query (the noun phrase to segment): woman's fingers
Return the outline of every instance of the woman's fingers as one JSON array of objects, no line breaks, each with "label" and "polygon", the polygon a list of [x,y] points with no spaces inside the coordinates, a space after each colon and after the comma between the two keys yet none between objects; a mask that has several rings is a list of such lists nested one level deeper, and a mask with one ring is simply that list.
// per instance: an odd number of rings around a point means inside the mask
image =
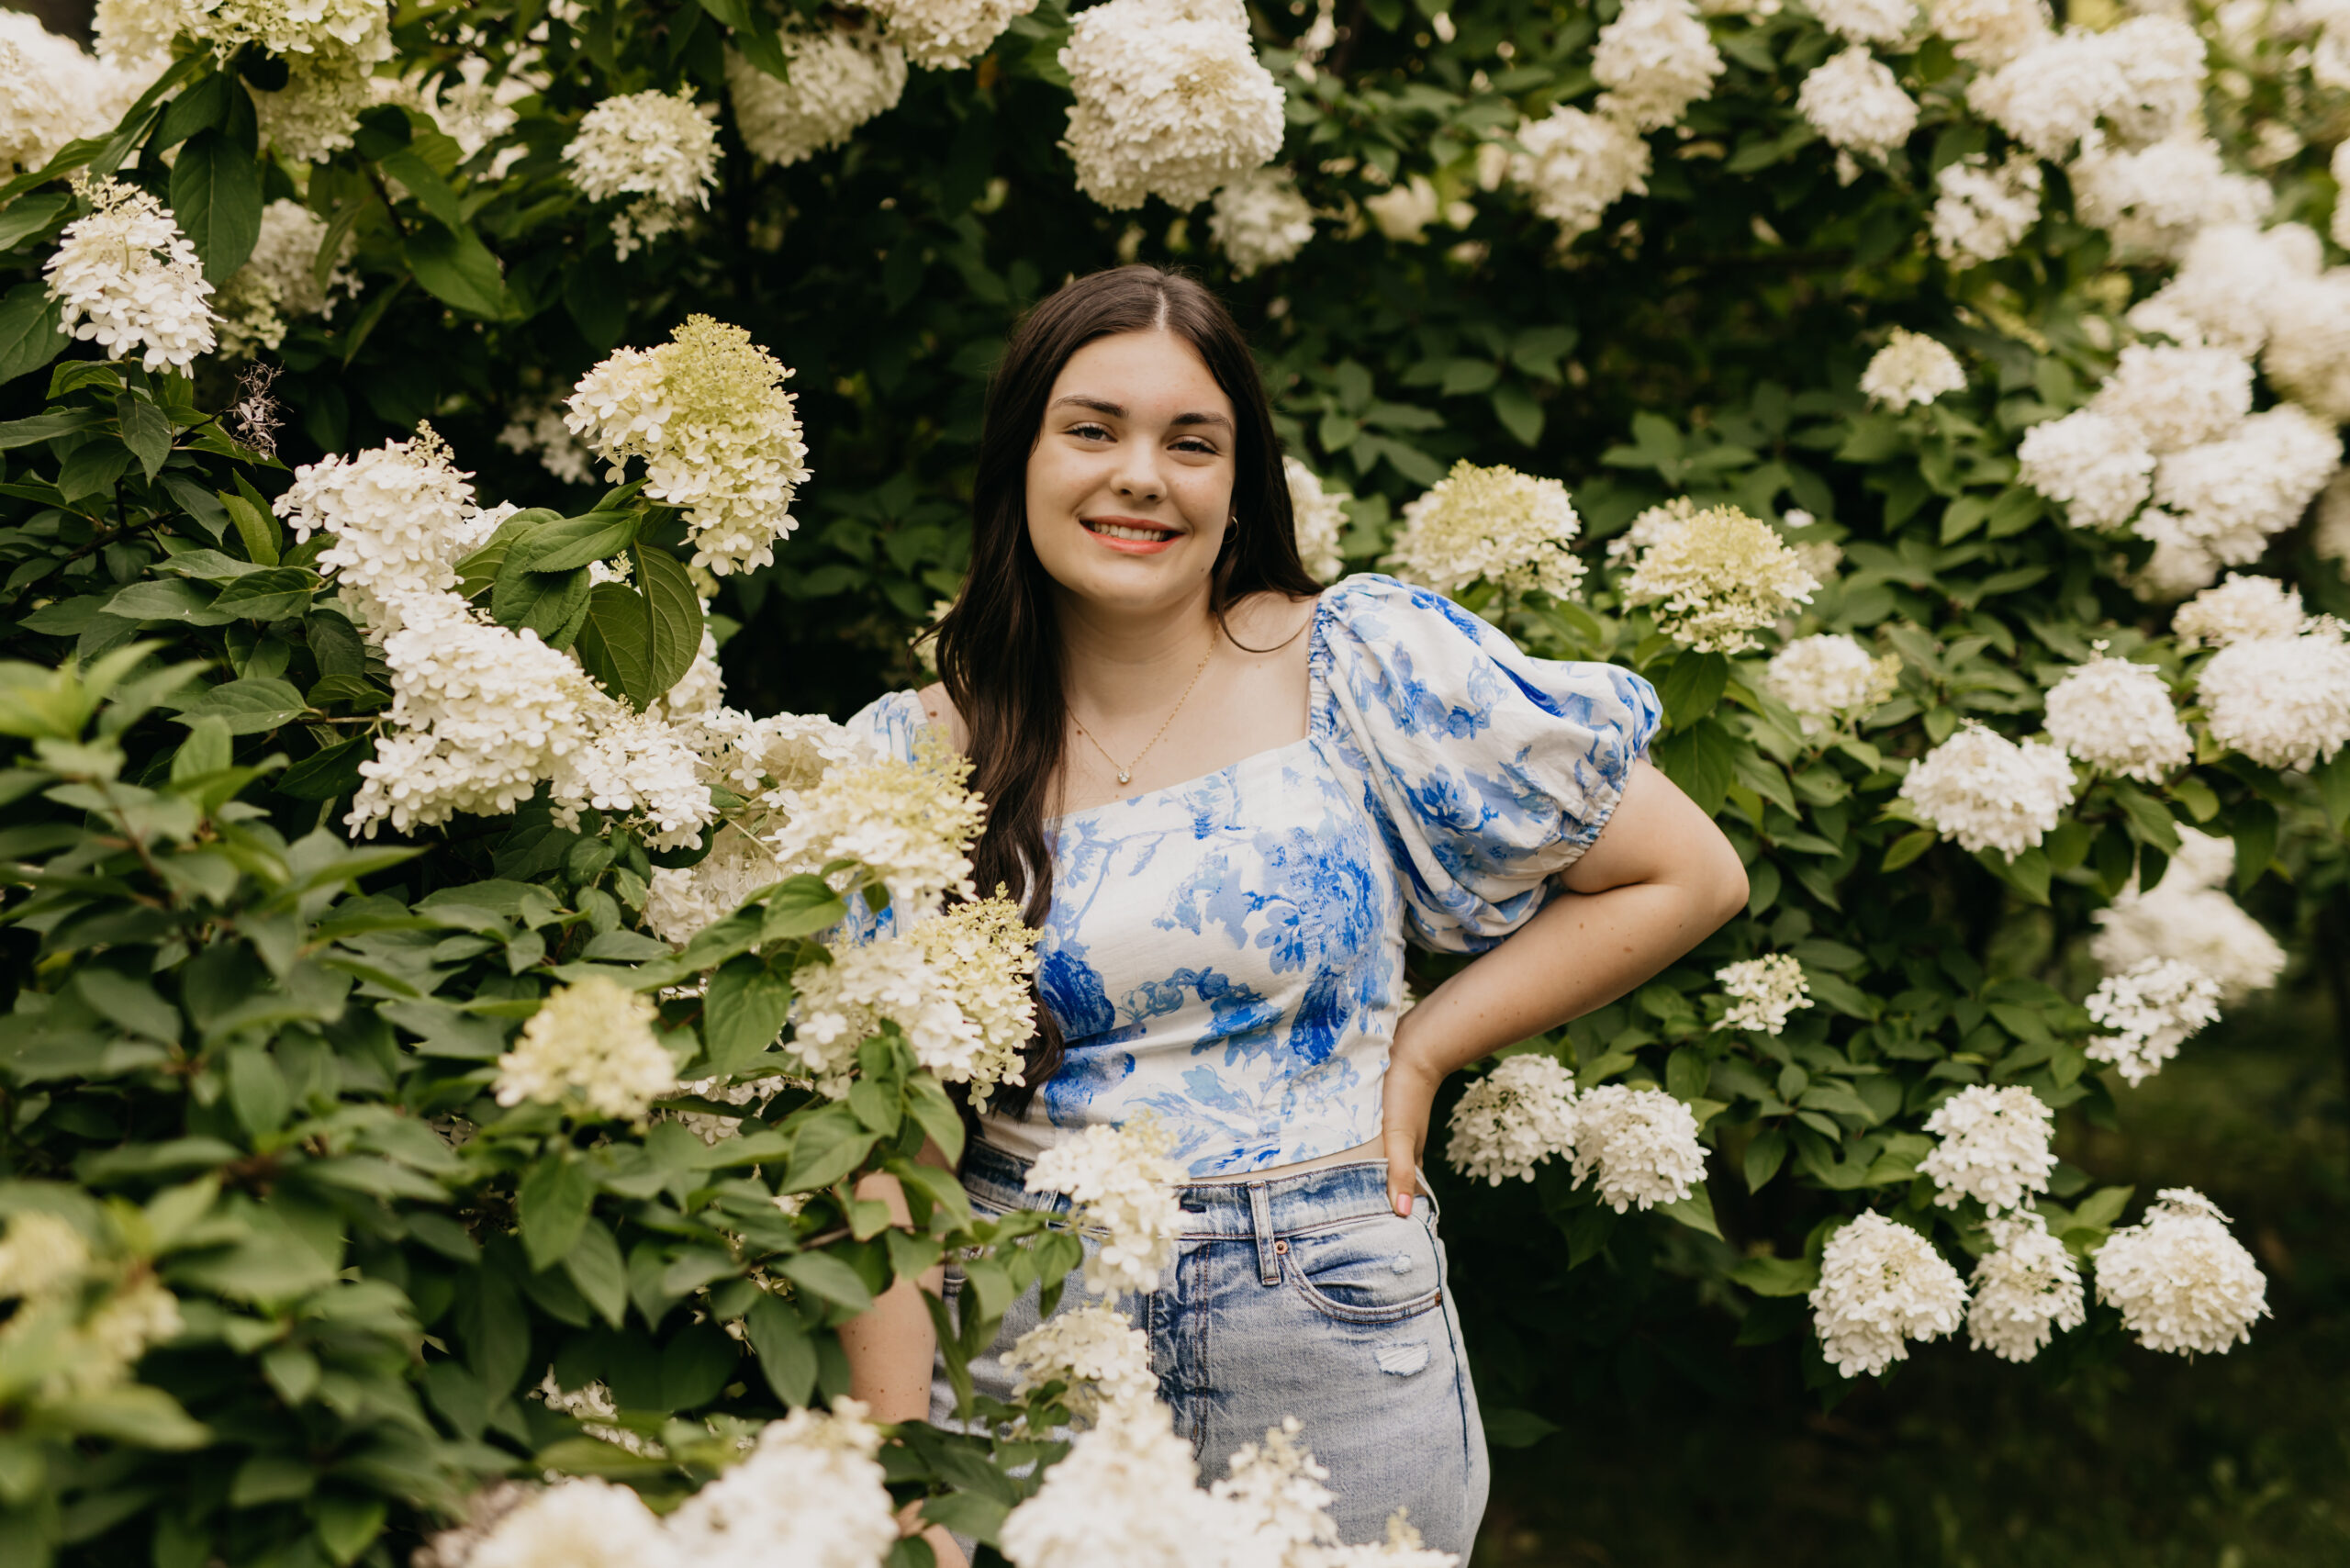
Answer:
[{"label": "woman's fingers", "polygon": [[1382,1096],[1382,1148],[1387,1165],[1387,1183],[1392,1209],[1401,1216],[1409,1217],[1418,1187],[1418,1168],[1434,1098],[1434,1086],[1397,1063],[1391,1063]]},{"label": "woman's fingers", "polygon": [[1384,1153],[1387,1164],[1387,1183],[1392,1207],[1398,1215],[1408,1217],[1412,1212],[1412,1203],[1417,1186],[1417,1164],[1416,1142],[1410,1131],[1390,1120],[1383,1131]]}]

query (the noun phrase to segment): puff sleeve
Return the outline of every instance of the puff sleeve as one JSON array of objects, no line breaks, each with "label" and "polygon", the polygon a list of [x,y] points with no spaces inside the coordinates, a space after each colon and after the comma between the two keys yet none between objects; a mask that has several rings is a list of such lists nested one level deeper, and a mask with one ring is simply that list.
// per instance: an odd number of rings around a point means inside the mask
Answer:
[{"label": "puff sleeve", "polygon": [[1361,575],[1327,590],[1315,650],[1315,738],[1361,779],[1365,801],[1396,865],[1411,936],[1433,949],[1472,952],[1490,947],[1541,908],[1546,879],[1572,864],[1598,838],[1661,720],[1660,700],[1649,681],[1613,665],[1531,658],[1496,628],[1437,594],[1382,577]]}]

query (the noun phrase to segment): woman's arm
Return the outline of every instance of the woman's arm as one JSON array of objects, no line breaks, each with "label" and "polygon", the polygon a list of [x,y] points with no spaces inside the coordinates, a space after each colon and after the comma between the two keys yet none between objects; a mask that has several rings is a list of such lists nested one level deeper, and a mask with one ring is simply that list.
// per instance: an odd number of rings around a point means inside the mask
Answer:
[{"label": "woman's arm", "polygon": [[1599,839],[1561,878],[1565,890],[1514,935],[1448,980],[1402,1018],[1393,1047],[1383,1092],[1383,1135],[1392,1205],[1407,1215],[1438,1087],[1447,1075],[1494,1051],[1586,1014],[1631,991],[1710,934],[1744,906],[1749,889],[1740,858],[1718,829],[1671,780],[1643,760],[1634,765],[1617,806]]},{"label": "woman's arm", "polygon": [[[934,1327],[922,1296],[942,1292],[944,1264],[916,1279],[898,1279],[867,1310],[841,1327],[838,1334],[851,1371],[851,1396],[868,1405],[868,1418],[880,1424],[928,1419],[936,1343]],[[856,1198],[887,1204],[893,1226],[910,1227],[912,1221],[901,1185],[896,1177],[876,1172],[862,1179],[855,1190]],[[965,1560],[949,1532],[934,1525],[923,1531],[942,1568],[962,1568]],[[924,1163],[952,1169],[936,1145],[926,1145],[920,1158]],[[912,1527],[916,1504],[901,1515],[901,1529]]]}]

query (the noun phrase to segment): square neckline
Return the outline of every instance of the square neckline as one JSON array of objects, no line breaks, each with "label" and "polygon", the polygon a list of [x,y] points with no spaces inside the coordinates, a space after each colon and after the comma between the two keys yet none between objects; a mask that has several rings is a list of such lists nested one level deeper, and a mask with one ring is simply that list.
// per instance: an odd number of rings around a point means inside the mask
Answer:
[{"label": "square neckline", "polygon": [[1049,827],[1120,807],[1132,807],[1159,796],[1193,790],[1225,776],[1308,745],[1314,740],[1314,714],[1326,664],[1326,632],[1332,589],[1326,586],[1315,598],[1314,613],[1308,631],[1308,700],[1305,733],[1293,741],[1247,754],[1215,769],[1135,794],[1044,818],[1044,826]]}]

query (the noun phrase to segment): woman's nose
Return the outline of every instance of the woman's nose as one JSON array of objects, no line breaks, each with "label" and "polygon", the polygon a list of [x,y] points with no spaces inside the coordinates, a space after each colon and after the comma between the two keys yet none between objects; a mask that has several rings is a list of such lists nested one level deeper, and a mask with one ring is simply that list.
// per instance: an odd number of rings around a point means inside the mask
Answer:
[{"label": "woman's nose", "polygon": [[1138,500],[1154,502],[1160,498],[1164,487],[1154,465],[1146,453],[1130,453],[1121,465],[1113,486],[1122,497]]}]

